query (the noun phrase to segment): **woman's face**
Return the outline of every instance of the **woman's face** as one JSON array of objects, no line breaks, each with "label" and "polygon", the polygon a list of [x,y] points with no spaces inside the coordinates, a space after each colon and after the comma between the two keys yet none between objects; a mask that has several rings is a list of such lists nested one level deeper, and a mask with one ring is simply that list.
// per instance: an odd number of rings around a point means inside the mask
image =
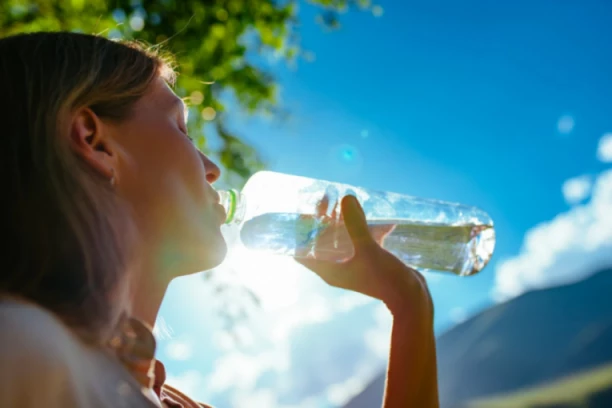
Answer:
[{"label": "woman's face", "polygon": [[160,77],[152,85],[148,93],[135,104],[132,117],[115,126],[112,132],[116,154],[115,187],[117,194],[131,205],[145,253],[140,255],[159,265],[161,271],[171,271],[169,278],[213,268],[222,262],[227,250],[220,228],[225,218],[225,212],[219,202],[219,195],[210,185],[220,177],[220,169],[195,147],[186,134],[184,104]]}]

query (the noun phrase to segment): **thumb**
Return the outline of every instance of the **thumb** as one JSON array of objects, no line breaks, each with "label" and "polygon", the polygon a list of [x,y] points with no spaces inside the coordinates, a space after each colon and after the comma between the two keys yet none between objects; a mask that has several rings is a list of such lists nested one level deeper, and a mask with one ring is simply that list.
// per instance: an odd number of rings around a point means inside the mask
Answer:
[{"label": "thumb", "polygon": [[365,214],[357,198],[351,195],[347,195],[342,200],[342,212],[346,228],[356,251],[360,248],[367,247],[376,244],[368,228]]}]

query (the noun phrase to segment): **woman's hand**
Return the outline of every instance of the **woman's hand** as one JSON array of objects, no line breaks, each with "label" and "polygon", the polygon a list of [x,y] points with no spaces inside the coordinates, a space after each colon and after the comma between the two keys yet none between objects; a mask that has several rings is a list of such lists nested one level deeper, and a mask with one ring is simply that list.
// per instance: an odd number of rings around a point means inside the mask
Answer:
[{"label": "woman's hand", "polygon": [[[342,209],[343,219],[336,228],[345,228],[354,247],[353,256],[344,262],[339,263],[317,260],[317,244],[312,252],[314,258],[296,259],[301,263],[316,273],[330,285],[358,292],[381,300],[386,304],[393,316],[393,324],[383,404],[383,408],[405,408],[409,407],[430,408],[439,408],[438,398],[435,341],[433,327],[433,304],[424,277],[413,269],[408,267],[380,245],[394,226],[385,226],[386,230],[379,226],[377,231],[372,231],[367,225],[364,212],[355,197],[347,196],[342,201]],[[334,243],[338,243],[338,234],[333,231]]]},{"label": "woman's hand", "polygon": [[[393,225],[368,227],[364,213],[357,199],[352,196],[345,196],[342,201],[342,230],[346,231],[352,245],[347,247],[343,234],[330,230],[328,236],[332,236],[347,253],[353,255],[348,260],[338,263],[321,260],[325,256],[318,256],[316,247],[312,258],[297,258],[296,260],[319,275],[327,283],[333,286],[361,293],[382,300],[387,306],[394,316],[409,314],[411,319],[418,318],[418,322],[433,324],[433,307],[430,295],[424,278],[420,273],[404,264],[393,255],[381,247],[385,237],[394,229]],[[329,245],[324,236],[316,243],[322,247]]]}]

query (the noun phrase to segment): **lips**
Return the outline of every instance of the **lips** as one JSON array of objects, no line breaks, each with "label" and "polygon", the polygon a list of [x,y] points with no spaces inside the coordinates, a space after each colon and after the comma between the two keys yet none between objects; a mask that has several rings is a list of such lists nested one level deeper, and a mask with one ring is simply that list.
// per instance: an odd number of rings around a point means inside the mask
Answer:
[{"label": "lips", "polygon": [[220,220],[221,220],[221,223],[225,223],[225,221],[227,218],[227,214],[225,209],[222,205],[217,203],[216,205],[215,203],[215,209],[218,211]]}]

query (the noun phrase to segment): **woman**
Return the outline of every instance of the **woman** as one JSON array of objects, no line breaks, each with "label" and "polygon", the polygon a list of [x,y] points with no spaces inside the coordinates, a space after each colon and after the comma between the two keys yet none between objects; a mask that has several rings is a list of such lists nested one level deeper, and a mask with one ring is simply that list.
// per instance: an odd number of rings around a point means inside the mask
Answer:
[{"label": "woman", "polygon": [[[193,146],[186,133],[184,105],[171,89],[174,77],[170,64],[156,53],[135,44],[110,41],[100,37],[70,33],[34,33],[0,39],[0,80],[2,139],[0,158],[4,188],[2,225],[9,242],[0,246],[5,264],[0,280],[0,407],[34,407],[202,406],[165,384],[163,366],[154,359],[155,341],[150,331],[170,280],[218,266],[227,252],[220,230],[225,215],[212,185],[220,176],[219,168]],[[384,403],[385,408],[436,407],[437,401],[433,308],[424,279],[381,248],[369,234],[359,203],[349,196],[341,202],[345,223],[355,247],[355,257],[341,265],[309,260],[302,262],[330,284],[377,298],[384,302],[393,316],[391,347]]]}]

